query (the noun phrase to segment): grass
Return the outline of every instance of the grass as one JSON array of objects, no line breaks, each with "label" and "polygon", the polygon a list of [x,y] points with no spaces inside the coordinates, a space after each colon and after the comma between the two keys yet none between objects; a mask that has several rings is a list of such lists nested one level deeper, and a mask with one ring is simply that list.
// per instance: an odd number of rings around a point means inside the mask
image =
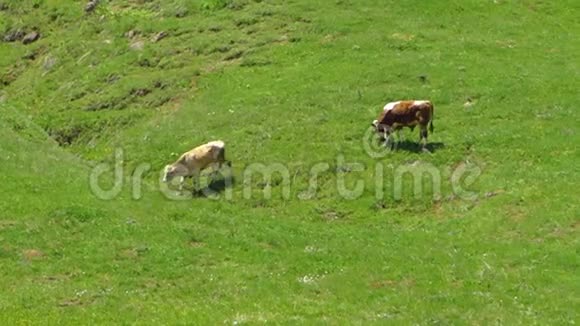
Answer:
[{"label": "grass", "polygon": [[[580,311],[578,267],[579,194],[577,85],[578,9],[573,1],[323,1],[102,1],[93,13],[86,15],[82,1],[1,1],[0,32],[39,30],[41,37],[35,44],[0,43],[0,264],[0,321],[6,324],[141,323],[272,323],[531,324],[574,324]],[[183,152],[200,143],[218,138],[226,142],[236,182],[216,199],[204,198],[167,199],[158,187],[159,171]],[[418,132],[405,131],[406,145],[380,158],[370,157],[362,147],[366,129],[387,101],[406,98],[432,100],[435,104],[435,132],[430,137],[432,155],[413,151]],[[123,188],[113,200],[100,200],[89,187],[89,177],[97,164],[113,164],[116,149],[123,149]],[[410,173],[403,174],[401,194],[395,192],[401,171],[421,172],[432,168],[441,175],[440,192],[429,177],[419,178],[424,190],[416,198]],[[288,168],[289,188],[283,174],[273,174],[271,181],[243,177],[257,163],[271,167],[277,162]],[[314,197],[304,198],[315,164],[325,164]],[[130,178],[139,167],[146,167],[140,196],[135,200]],[[344,199],[336,183],[343,181],[350,190],[360,181],[365,187],[355,199]],[[460,196],[450,178],[463,165],[468,171],[458,183],[476,199]],[[106,188],[114,183],[107,173],[101,181]],[[152,39],[162,31],[168,35],[156,42]],[[272,198],[264,198],[262,190],[272,190]]]}]

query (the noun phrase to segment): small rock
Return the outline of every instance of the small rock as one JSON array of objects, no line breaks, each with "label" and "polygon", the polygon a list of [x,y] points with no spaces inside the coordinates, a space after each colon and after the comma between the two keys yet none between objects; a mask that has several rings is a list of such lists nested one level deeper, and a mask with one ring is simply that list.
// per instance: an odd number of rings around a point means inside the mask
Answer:
[{"label": "small rock", "polygon": [[339,214],[336,212],[332,211],[328,211],[323,214],[323,219],[328,220],[336,220],[340,218]]},{"label": "small rock", "polygon": [[348,173],[352,172],[352,168],[350,166],[346,166],[345,165],[337,167],[336,172],[339,173]]},{"label": "small rock", "polygon": [[43,68],[46,70],[50,70],[55,64],[56,66],[57,60],[57,59],[49,55],[50,56],[45,57],[43,64]]},{"label": "small rock", "polygon": [[494,197],[504,192],[504,190],[499,189],[501,190],[487,192],[485,193],[485,197],[488,198]]},{"label": "small rock", "polygon": [[7,42],[13,42],[21,40],[25,35],[25,34],[21,29],[17,29],[9,32],[4,36],[4,41]]},{"label": "small rock", "polygon": [[139,50],[137,51],[143,50],[144,46],[145,45],[143,41],[138,41],[131,43],[130,48],[133,50]]},{"label": "small rock", "polygon": [[380,200],[382,201],[377,201],[374,206],[376,207],[374,208],[381,210],[379,209],[383,209],[387,208],[387,206],[384,201]]},{"label": "small rock", "polygon": [[186,17],[188,14],[188,10],[184,8],[180,8],[180,10],[179,8],[175,14],[175,17],[180,18]]},{"label": "small rock", "polygon": [[22,58],[26,60],[35,60],[36,58],[36,53],[34,52],[29,52],[25,54]]},{"label": "small rock", "polygon": [[141,97],[144,96],[145,96],[151,92],[151,90],[144,88],[140,89],[133,89],[131,92],[132,95]]},{"label": "small rock", "polygon": [[200,241],[195,240],[191,240],[189,243],[189,246],[196,248],[204,247],[205,245],[205,243]]},{"label": "small rock", "polygon": [[149,59],[145,58],[143,59],[138,61],[137,64],[142,67],[152,67],[153,65],[151,61]]},{"label": "small rock", "polygon": [[99,1],[97,0],[91,0],[86,4],[85,9],[84,9],[86,13],[90,13],[90,12],[94,11],[94,10],[97,6]]},{"label": "small rock", "polygon": [[23,251],[23,255],[25,259],[30,260],[36,259],[41,257],[45,255],[40,251],[35,249],[28,249]]},{"label": "small rock", "polygon": [[225,57],[224,60],[229,61],[241,58],[243,56],[244,52],[242,51],[236,51],[231,54]]},{"label": "small rock", "polygon": [[474,105],[474,101],[470,98],[467,98],[466,102],[462,105],[466,108],[468,108]]},{"label": "small rock", "polygon": [[151,42],[157,42],[168,36],[169,35],[165,32],[163,31],[158,33],[152,38]]},{"label": "small rock", "polygon": [[131,30],[126,33],[125,34],[126,37],[130,39],[134,38],[137,34],[137,31],[133,30]]},{"label": "small rock", "polygon": [[34,31],[30,33],[29,33],[22,39],[22,43],[26,45],[29,44],[30,44],[36,41],[40,38],[40,33]]},{"label": "small rock", "polygon": [[120,256],[127,259],[136,258],[139,256],[139,252],[134,248],[130,248],[132,249],[126,249],[120,252]]}]

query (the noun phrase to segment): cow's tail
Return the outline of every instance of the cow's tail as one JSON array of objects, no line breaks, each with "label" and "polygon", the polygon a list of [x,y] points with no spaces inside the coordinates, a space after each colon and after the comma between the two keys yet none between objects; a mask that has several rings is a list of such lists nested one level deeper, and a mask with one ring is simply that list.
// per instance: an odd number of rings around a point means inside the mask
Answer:
[{"label": "cow's tail", "polygon": [[433,133],[434,129],[434,123],[433,125],[434,115],[434,108],[432,103],[430,106],[430,113],[431,117],[429,125],[429,129],[430,133]]}]

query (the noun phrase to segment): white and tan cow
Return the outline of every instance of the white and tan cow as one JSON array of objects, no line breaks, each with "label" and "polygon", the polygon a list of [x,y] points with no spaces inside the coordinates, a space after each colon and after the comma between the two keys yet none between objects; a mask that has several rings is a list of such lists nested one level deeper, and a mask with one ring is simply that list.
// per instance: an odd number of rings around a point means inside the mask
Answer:
[{"label": "white and tan cow", "polygon": [[391,138],[393,132],[397,132],[404,127],[409,127],[412,131],[418,125],[420,129],[420,140],[424,151],[426,148],[428,134],[427,127],[429,127],[429,131],[432,133],[434,129],[433,123],[434,113],[434,108],[432,103],[427,100],[417,101],[419,100],[406,100],[402,101],[391,102],[385,105],[378,118],[372,122],[372,125],[385,143],[385,147],[390,145],[393,149],[394,143]]},{"label": "white and tan cow", "polygon": [[193,181],[194,191],[196,188],[196,182],[201,171],[211,166],[215,174],[224,165],[231,166],[230,162],[225,160],[225,143],[218,139],[199,146],[181,155],[177,161],[165,167],[163,181],[165,182],[169,182],[176,177],[180,177],[180,185],[179,190],[182,191],[184,181],[186,177],[192,177]]}]

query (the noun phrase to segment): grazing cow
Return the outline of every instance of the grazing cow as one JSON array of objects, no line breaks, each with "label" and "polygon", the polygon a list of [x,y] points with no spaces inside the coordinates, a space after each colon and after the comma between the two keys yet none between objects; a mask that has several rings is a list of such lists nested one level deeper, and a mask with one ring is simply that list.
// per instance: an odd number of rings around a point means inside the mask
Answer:
[{"label": "grazing cow", "polygon": [[199,176],[200,172],[211,165],[214,169],[214,174],[224,165],[231,166],[230,162],[225,160],[225,143],[218,139],[199,146],[183,154],[176,162],[165,167],[163,182],[169,182],[176,177],[181,177],[179,190],[182,191],[185,178],[190,177],[194,178],[193,183],[194,191],[196,187],[196,180]]},{"label": "grazing cow", "polygon": [[378,119],[372,122],[372,126],[385,142],[385,146],[391,145],[391,149],[395,145],[391,140],[393,131],[397,132],[404,127],[408,127],[413,130],[418,124],[420,128],[420,139],[422,143],[422,149],[426,150],[427,137],[428,135],[427,128],[428,124],[431,134],[433,131],[434,107],[430,101],[398,101],[386,104]]}]

